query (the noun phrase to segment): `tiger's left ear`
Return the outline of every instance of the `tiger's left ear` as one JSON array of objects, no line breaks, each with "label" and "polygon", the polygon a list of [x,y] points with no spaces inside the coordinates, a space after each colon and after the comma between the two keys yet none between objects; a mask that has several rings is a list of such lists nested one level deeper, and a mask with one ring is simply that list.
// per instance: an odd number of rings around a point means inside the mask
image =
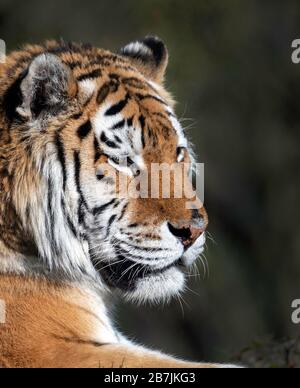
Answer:
[{"label": "tiger's left ear", "polygon": [[77,83],[73,76],[71,69],[61,61],[61,59],[52,54],[46,53],[38,56],[33,60],[29,67],[25,76],[22,81],[20,86],[22,98],[22,104],[17,110],[20,115],[29,119],[36,119],[42,116],[52,116],[58,113],[64,109],[77,92]]},{"label": "tiger's left ear", "polygon": [[121,55],[130,58],[134,66],[147,78],[153,81],[159,83],[163,83],[165,74],[168,63],[168,51],[163,41],[156,37],[146,37],[144,40],[133,42],[121,49]]}]

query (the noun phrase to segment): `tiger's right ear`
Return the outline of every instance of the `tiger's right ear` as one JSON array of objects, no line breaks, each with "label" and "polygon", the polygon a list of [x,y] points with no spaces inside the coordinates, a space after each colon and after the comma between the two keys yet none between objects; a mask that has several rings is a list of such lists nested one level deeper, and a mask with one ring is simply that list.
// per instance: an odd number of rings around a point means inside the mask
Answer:
[{"label": "tiger's right ear", "polygon": [[55,115],[64,109],[69,101],[76,95],[78,86],[76,81],[73,76],[71,69],[66,65],[56,56],[52,54],[47,53],[39,55],[35,58],[29,67],[27,72],[21,83],[20,87],[22,96],[22,104],[17,110],[20,115],[29,119],[36,119],[43,115]]},{"label": "tiger's right ear", "polygon": [[168,62],[169,57],[167,48],[163,41],[157,37],[148,36],[144,39],[139,41],[133,42],[121,49],[120,54],[130,59],[134,66],[147,78],[151,80],[160,84],[164,81],[165,73],[167,68]]}]

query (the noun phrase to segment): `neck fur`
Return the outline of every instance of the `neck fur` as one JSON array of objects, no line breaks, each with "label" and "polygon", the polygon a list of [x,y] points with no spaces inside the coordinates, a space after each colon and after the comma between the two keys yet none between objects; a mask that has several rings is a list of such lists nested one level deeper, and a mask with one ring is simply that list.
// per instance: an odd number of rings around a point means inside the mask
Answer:
[{"label": "neck fur", "polygon": [[[69,225],[68,210],[63,205],[64,193],[51,188],[61,187],[60,176],[57,172],[48,171],[43,179],[35,185],[35,182],[31,182],[31,194],[23,188],[30,187],[26,181],[29,172],[24,173],[22,185],[14,188],[8,197],[4,192],[0,192],[0,273],[23,274],[42,274],[51,277],[79,281],[83,278],[90,278],[99,282],[99,278],[90,260],[88,248],[88,244],[81,239],[78,232],[77,236]],[[56,182],[53,177],[49,182],[47,176],[55,176]],[[13,204],[9,201],[13,198]]]}]

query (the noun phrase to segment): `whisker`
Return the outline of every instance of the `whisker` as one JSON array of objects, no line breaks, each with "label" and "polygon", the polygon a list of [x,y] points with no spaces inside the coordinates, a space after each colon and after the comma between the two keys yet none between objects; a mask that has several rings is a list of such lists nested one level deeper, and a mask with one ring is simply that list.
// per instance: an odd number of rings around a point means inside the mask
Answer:
[{"label": "whisker", "polygon": [[120,278],[118,279],[120,280],[130,271],[136,266],[140,263],[134,263],[133,265],[128,268],[124,271],[122,273]]},{"label": "whisker", "polygon": [[[103,270],[107,268],[111,268],[112,265],[120,264],[126,261],[126,259],[124,259],[116,262],[112,262],[107,265],[107,266],[99,268],[99,270]],[[98,264],[100,264],[99,262]],[[97,267],[96,269],[98,269]]]},{"label": "whisker", "polygon": [[186,289],[193,294],[199,297],[201,296],[201,295],[193,290],[187,286],[186,285]]},{"label": "whisker", "polygon": [[209,231],[206,231],[206,235],[208,239],[214,243],[215,245],[219,245],[218,244],[212,235]]},{"label": "whisker", "polygon": [[178,296],[184,305],[185,305],[190,311],[191,307],[186,301],[181,294],[178,294]]},{"label": "whisker", "polygon": [[183,304],[180,298],[180,295],[177,295],[177,299],[181,309],[183,319],[185,317],[185,313]]}]

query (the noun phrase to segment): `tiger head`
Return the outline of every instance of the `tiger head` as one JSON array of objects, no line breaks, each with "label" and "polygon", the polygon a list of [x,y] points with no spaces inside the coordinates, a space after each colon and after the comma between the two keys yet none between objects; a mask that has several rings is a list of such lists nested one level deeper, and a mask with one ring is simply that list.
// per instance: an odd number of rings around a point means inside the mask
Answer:
[{"label": "tiger head", "polygon": [[[42,46],[30,46],[9,56],[0,73],[1,117],[0,148],[0,239],[8,257],[12,251],[23,271],[40,271],[47,274],[77,280],[81,277],[95,280],[101,287],[119,291],[128,298],[140,301],[155,301],[175,295],[183,289],[185,282],[184,267],[191,266],[203,251],[208,220],[203,204],[194,195],[189,173],[193,161],[188,140],[173,110],[174,102],[162,85],[168,61],[168,52],[163,42],[157,38],[148,37],[144,40],[129,44],[117,55],[110,52],[83,45],[49,42]],[[153,198],[151,172],[143,182],[148,182],[145,196],[135,189],[141,188],[141,179],[155,165],[173,165],[170,177],[171,190],[168,196],[163,195],[164,183],[160,174],[158,194]],[[185,182],[184,194],[176,197],[175,190]],[[121,182],[125,183],[125,191],[121,189]]]}]

